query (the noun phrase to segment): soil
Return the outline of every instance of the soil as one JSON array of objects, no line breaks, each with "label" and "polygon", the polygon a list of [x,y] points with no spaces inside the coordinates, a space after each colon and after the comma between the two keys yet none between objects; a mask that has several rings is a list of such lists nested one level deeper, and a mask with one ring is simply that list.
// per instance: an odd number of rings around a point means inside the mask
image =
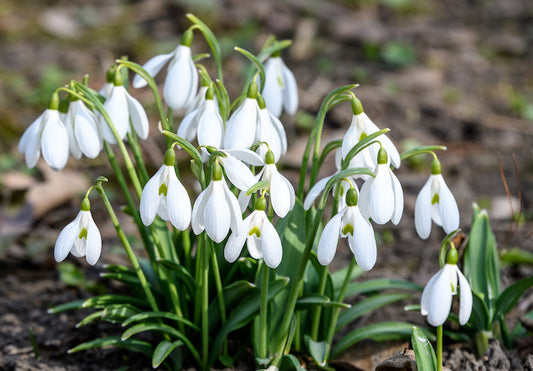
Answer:
[{"label": "soil", "polygon": [[[42,165],[28,174],[22,159],[16,152],[17,139],[45,107],[51,90],[89,72],[94,88],[102,85],[107,67],[121,54],[141,63],[154,55],[170,51],[188,24],[184,14],[191,11],[203,19],[223,42],[226,73],[232,98],[241,90],[245,59],[229,52],[235,44],[256,52],[270,34],[295,40],[283,59],[296,75],[300,94],[299,113],[294,117],[282,116],[289,135],[289,154],[281,161],[294,181],[308,133],[307,121],[316,113],[323,97],[334,88],[356,81],[362,85],[353,91],[362,102],[366,112],[378,126],[392,128],[390,136],[402,150],[415,143],[445,145],[449,150],[439,155],[445,178],[459,204],[462,230],[469,231],[472,201],[487,208],[501,251],[519,247],[533,253],[533,68],[533,3],[527,0],[457,1],[348,1],[302,0],[250,2],[242,0],[219,1],[210,7],[168,0],[136,1],[51,1],[41,2],[5,0],[0,9],[0,186],[0,370],[74,370],[151,369],[150,362],[141,356],[113,348],[69,354],[65,351],[84,341],[105,334],[118,334],[115,325],[97,323],[77,330],[74,325],[88,313],[70,312],[54,315],[46,313],[49,307],[92,295],[89,289],[121,290],[98,277],[102,264],[126,261],[104,212],[96,203],[93,207],[104,241],[104,253],[96,268],[69,258],[96,287],[71,286],[62,281],[50,254],[59,231],[72,216],[81,195],[98,175],[112,177],[105,159],[69,162],[68,168],[55,174]],[[405,212],[400,225],[379,228],[378,264],[363,278],[378,277],[403,278],[424,285],[438,269],[438,249],[444,233],[435,227],[429,240],[421,241],[414,232],[413,215],[416,195],[429,174],[429,159],[404,163],[397,173],[405,193]],[[479,360],[462,344],[446,348],[445,365],[453,370],[533,370],[533,340],[521,339],[511,351],[493,342],[486,356]],[[381,344],[371,343],[350,350],[338,362],[336,368],[371,370],[405,346],[399,343]],[[403,305],[417,303],[418,297],[364,317],[358,324],[394,319],[426,324],[418,313],[403,311]],[[323,142],[341,138],[350,123],[350,108],[342,105],[328,114]],[[142,145],[154,168],[162,161],[161,141],[154,124],[149,138]],[[505,265],[502,275],[504,287],[533,273],[531,265]],[[527,290],[507,319],[512,328],[532,308],[533,292]],[[340,246],[333,264],[341,267],[352,257],[348,249]],[[195,53],[208,51],[199,34],[195,40]],[[133,93],[140,101],[152,102],[148,90]],[[333,160],[327,161],[320,176],[332,174]],[[123,216],[127,234],[134,232]],[[506,176],[508,193],[500,175]],[[32,346],[32,333],[38,354]]]}]

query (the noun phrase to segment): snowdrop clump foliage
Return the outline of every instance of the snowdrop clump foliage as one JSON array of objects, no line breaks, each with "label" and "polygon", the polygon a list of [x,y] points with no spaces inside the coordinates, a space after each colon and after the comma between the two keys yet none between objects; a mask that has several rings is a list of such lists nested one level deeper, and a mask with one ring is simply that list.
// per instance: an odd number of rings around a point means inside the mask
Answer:
[{"label": "snowdrop clump foliage", "polygon": [[[192,24],[184,33],[179,46],[172,52],[151,58],[143,65],[120,59],[109,69],[105,87],[99,90],[91,88],[87,77],[56,89],[48,109],[26,130],[18,146],[29,167],[36,166],[41,153],[50,167],[59,171],[67,164],[69,151],[75,157],[94,158],[105,152],[114,174],[111,180],[125,194],[126,210],[137,227],[138,239],[127,239],[104,186],[108,179],[100,176],[84,197],[79,215],[59,233],[54,255],[59,263],[70,253],[94,265],[100,260],[102,240],[90,212],[89,197],[95,189],[128,256],[130,266],[108,265],[103,276],[123,282],[131,288],[132,297],[106,295],[80,303],[53,308],[53,312],[84,307],[100,310],[90,317],[123,324],[122,336],[103,337],[75,347],[72,352],[100,346],[115,345],[150,356],[154,367],[161,365],[174,370],[193,364],[204,371],[219,363],[231,368],[235,355],[227,343],[237,329],[248,332],[255,356],[258,368],[279,368],[282,362],[297,362],[291,351],[307,352],[321,366],[358,340],[348,335],[333,343],[335,333],[360,315],[346,303],[352,278],[379,265],[379,247],[374,230],[376,224],[399,223],[404,211],[403,189],[395,172],[408,157],[429,154],[446,148],[439,146],[418,147],[400,154],[386,132],[371,121],[353,91],[356,85],[341,86],[324,98],[306,143],[296,190],[284,168],[284,157],[291,145],[284,127],[298,108],[298,90],[295,77],[280,57],[291,41],[269,38],[257,54],[238,48],[234,49],[249,61],[250,70],[241,95],[231,99],[225,87],[219,43],[208,26],[192,14],[187,15]],[[447,232],[459,228],[458,208],[442,177],[440,167],[434,167],[416,202],[415,227],[421,238],[428,238],[432,220]],[[450,284],[445,297],[452,296],[458,276],[462,303],[468,307],[467,284],[452,262],[424,293],[422,311],[435,324],[433,311],[441,285]],[[327,112],[347,102],[354,116],[343,138],[322,146],[321,139]],[[160,131],[151,135],[162,137],[163,164],[149,164],[139,141],[148,137],[149,127],[159,120]],[[155,98],[158,119],[151,118],[125,83],[128,71],[134,73],[133,88],[149,87]],[[353,256],[342,271],[333,274],[328,266],[336,254],[339,237],[345,237]],[[210,47],[211,57],[202,65],[193,44],[193,33],[201,34]],[[316,181],[323,162],[334,151],[337,169],[331,176]],[[168,64],[162,92],[152,78]],[[58,112],[60,94],[68,107],[65,122]],[[385,325],[374,330],[377,337],[396,331]],[[153,334],[149,341],[135,338],[143,330]],[[188,159],[176,161],[176,150],[181,152]],[[326,206],[332,197],[331,218]],[[461,309],[461,323],[466,316],[466,309]],[[146,253],[138,257],[141,246]]]}]

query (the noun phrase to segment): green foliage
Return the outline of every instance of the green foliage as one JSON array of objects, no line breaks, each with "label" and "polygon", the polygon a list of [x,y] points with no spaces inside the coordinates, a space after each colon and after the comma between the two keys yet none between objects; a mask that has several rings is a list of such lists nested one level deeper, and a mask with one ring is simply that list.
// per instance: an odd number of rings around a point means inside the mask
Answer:
[{"label": "green foliage", "polygon": [[411,342],[415,355],[418,370],[431,371],[437,371],[437,361],[435,353],[433,348],[431,344],[426,336],[423,331],[413,326],[411,338]]}]

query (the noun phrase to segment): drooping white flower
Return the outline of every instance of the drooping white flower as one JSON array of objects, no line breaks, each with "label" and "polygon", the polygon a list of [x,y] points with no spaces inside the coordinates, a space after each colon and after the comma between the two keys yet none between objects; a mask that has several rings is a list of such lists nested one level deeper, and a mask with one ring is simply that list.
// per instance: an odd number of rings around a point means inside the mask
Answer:
[{"label": "drooping white flower", "polygon": [[[337,211],[342,210],[346,205],[346,195],[349,189],[354,188],[358,194],[359,192],[357,186],[355,182],[355,178],[351,177],[351,178],[344,179],[335,185],[332,190],[333,194],[337,197],[338,205]],[[311,188],[307,194],[304,201],[304,209],[309,210],[316,199],[323,191],[327,183],[333,175],[324,178],[315,183]]]},{"label": "drooping white flower", "polygon": [[453,195],[447,186],[442,176],[440,162],[435,158],[433,162],[430,177],[421,190],[417,198],[415,206],[415,225],[418,235],[423,239],[427,239],[431,231],[431,223],[432,219],[437,225],[442,226],[447,234],[459,228],[459,213],[457,204]]},{"label": "drooping white flower", "polygon": [[250,187],[256,183],[256,178],[250,169],[245,163],[254,166],[262,166],[263,162],[259,156],[251,150],[245,149],[236,149],[234,150],[221,150],[226,155],[223,157],[219,157],[220,164],[222,165],[230,182],[241,191],[247,191]]},{"label": "drooping white flower", "polygon": [[85,197],[80,211],[75,219],[64,228],[59,235],[55,245],[54,254],[55,260],[59,262],[63,261],[70,252],[76,257],[81,257],[86,256],[87,261],[91,266],[97,263],[101,253],[102,242],[100,233],[92,217],[90,210],[90,205],[89,200]]},{"label": "drooping white flower", "polygon": [[[287,139],[284,127],[278,118],[269,111],[265,104],[263,97],[260,94],[257,98],[259,108],[257,118],[258,119],[256,133],[254,143],[264,143],[255,150],[263,157],[266,153],[265,148],[267,148],[273,152],[276,163],[287,151]],[[268,147],[263,144],[268,144]]]},{"label": "drooping white flower", "polygon": [[[122,78],[119,71],[115,72],[114,84],[108,97],[104,103],[104,107],[110,119],[119,138],[124,139],[131,129],[130,124],[130,119],[133,127],[138,136],[142,139],[146,139],[149,131],[149,125],[147,116],[145,111],[141,104],[134,98],[130,95],[122,84]],[[109,144],[116,144],[116,139],[111,129],[102,115],[99,119],[103,137]]]},{"label": "drooping white flower", "polygon": [[[209,87],[209,83],[206,79],[202,78],[202,82],[200,87],[196,95],[190,104],[189,104],[185,113],[185,116],[199,108],[205,100],[206,94]],[[214,97],[215,102],[216,101],[216,97]]]},{"label": "drooping white flower", "polygon": [[348,238],[348,243],[358,265],[365,271],[372,269],[376,261],[377,252],[375,239],[373,229],[367,218],[362,215],[357,204],[357,192],[353,187],[346,193],[346,206],[327,223],[320,238],[317,250],[317,255],[319,262],[323,265],[329,264],[332,260],[336,252],[339,236]]},{"label": "drooping white flower", "polygon": [[186,229],[190,223],[191,219],[191,203],[187,192],[177,177],[174,167],[175,154],[173,149],[169,149],[166,153],[164,163],[155,175],[148,181],[143,190],[140,203],[140,214],[143,224],[148,226],[153,223],[156,214],[166,221],[170,221],[175,228],[182,231]]},{"label": "drooping white flower", "polygon": [[69,136],[69,142],[70,152],[76,159],[80,159],[82,154],[91,159],[96,158],[102,150],[103,143],[101,134],[98,125],[98,120],[95,114],[89,110],[83,102],[78,99],[70,102],[65,121],[65,123]]},{"label": "drooping white flower", "polygon": [[[270,195],[272,206],[276,215],[282,218],[294,207],[295,201],[295,194],[293,186],[277,169],[272,151],[268,151],[265,156],[264,167],[256,176],[256,182],[253,184],[262,180],[267,182],[269,185],[268,191]],[[239,203],[242,211],[245,209],[250,199],[251,195],[246,196],[243,191],[239,198]]]},{"label": "drooping white flower", "polygon": [[[456,265],[457,259],[457,255],[455,251],[455,260],[448,258],[447,262],[429,281],[423,291],[421,299],[421,314],[428,316],[427,320],[433,326],[441,326],[446,320],[450,312],[452,303],[452,296],[457,294],[457,284],[459,284],[460,303],[459,314],[459,322],[462,326],[467,323],[471,314],[473,301],[471,289],[467,280]],[[449,252],[449,257],[454,255]]]},{"label": "drooping white flower", "polygon": [[370,178],[363,184],[360,194],[360,203],[361,210],[364,216],[370,218],[378,224],[386,224],[390,219],[394,225],[398,224],[401,218],[404,204],[403,193],[401,185],[387,163],[387,153],[383,148],[378,153],[378,164],[374,172],[376,178]]},{"label": "drooping white flower", "polygon": [[253,81],[248,90],[247,96],[231,116],[226,124],[226,130],[224,134],[223,145],[224,149],[250,149],[255,142],[257,127],[258,105],[257,98],[257,86]]},{"label": "drooping white flower", "polygon": [[[198,88],[198,73],[192,57],[191,48],[193,33],[189,28],[184,34],[182,38],[181,43],[173,52],[154,57],[144,64],[143,67],[152,78],[161,70],[166,63],[170,60],[164,85],[164,97],[168,106],[173,109],[179,109],[188,108],[195,98]],[[133,80],[133,88],[139,88],[146,86],[146,82],[141,76],[136,75]]]},{"label": "drooping white flower", "polygon": [[45,160],[52,169],[57,171],[62,169],[66,164],[68,160],[69,150],[69,138],[67,129],[62,121],[58,110],[59,102],[58,96],[54,92],[49,106],[25,131],[18,145],[18,149],[19,153],[24,154],[26,163],[29,168],[35,167],[40,157],[41,151]]},{"label": "drooping white flower", "polygon": [[192,212],[192,228],[195,234],[199,234],[205,229],[206,233],[214,242],[219,243],[225,238],[231,228],[232,232],[238,233],[242,218],[238,202],[235,196],[229,189],[224,179],[220,165],[215,163],[213,167],[213,174],[212,179],[207,188],[200,193],[194,204]]},{"label": "drooping white flower", "polygon": [[255,259],[263,258],[266,264],[271,268],[275,268],[280,264],[282,257],[282,247],[279,235],[265,213],[266,206],[266,202],[264,198],[259,198],[256,202],[255,209],[242,223],[239,233],[233,232],[229,237],[224,250],[224,256],[227,261],[231,263],[235,261],[239,256],[246,241],[250,255]]},{"label": "drooping white flower", "polygon": [[214,97],[214,90],[211,88],[207,90],[205,99],[197,109],[189,113],[185,116],[178,129],[177,134],[187,140],[192,141],[196,138],[200,146],[212,146],[217,148],[221,147],[224,131],[224,124],[220,114],[218,105]]},{"label": "drooping white flower", "polygon": [[[350,151],[359,141],[372,134],[380,130],[370,119],[363,110],[361,103],[357,98],[352,98],[352,105],[353,117],[350,127],[347,131],[343,139],[342,146],[342,159],[345,159]],[[372,170],[377,164],[376,160],[378,152],[381,147],[387,151],[389,158],[388,164],[391,163],[396,168],[400,167],[401,160],[397,148],[387,136],[383,134],[375,139],[380,143],[375,143],[367,147],[352,158],[349,167],[364,167]]]},{"label": "drooping white flower", "polygon": [[266,102],[266,105],[270,112],[278,118],[281,114],[283,108],[289,115],[295,115],[298,105],[298,91],[296,81],[292,72],[287,67],[281,58],[278,52],[265,62],[265,84],[262,93]]}]

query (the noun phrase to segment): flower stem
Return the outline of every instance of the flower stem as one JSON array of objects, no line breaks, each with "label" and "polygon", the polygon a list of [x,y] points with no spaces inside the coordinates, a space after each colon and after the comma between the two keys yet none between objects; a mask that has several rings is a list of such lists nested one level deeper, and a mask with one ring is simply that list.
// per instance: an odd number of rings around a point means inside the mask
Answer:
[{"label": "flower stem", "polygon": [[136,168],[138,169],[140,176],[141,183],[144,184],[149,180],[149,176],[145,165],[143,159],[142,152],[137,135],[130,133],[127,134],[128,141],[130,144],[136,164]]},{"label": "flower stem", "polygon": [[208,319],[209,297],[209,250],[208,252],[209,247],[206,235],[204,231],[203,236],[202,266],[201,287],[202,297],[201,304],[202,308],[201,311],[202,333],[202,353],[204,369],[207,369],[208,365],[209,351],[209,323]]},{"label": "flower stem", "polygon": [[[350,282],[353,270],[355,267],[356,263],[355,259],[351,258],[349,266],[342,286],[337,299],[338,302],[343,302],[345,294],[348,283]],[[326,340],[327,344],[332,344],[333,339],[335,332],[336,327],[338,318],[340,313],[340,307],[334,307],[332,316]]]},{"label": "flower stem", "polygon": [[266,359],[268,352],[268,331],[267,325],[268,303],[269,279],[269,275],[270,271],[268,267],[263,261],[262,287],[261,285],[261,296],[260,319],[259,317],[260,325],[260,333],[259,356],[260,359]]},{"label": "flower stem", "polygon": [[[318,333],[320,322],[321,311],[322,307],[318,305],[313,311],[312,323],[311,334],[311,338],[316,341],[318,341]],[[317,295],[323,295],[325,291],[325,288],[328,274],[329,272],[327,265],[322,267],[320,274],[320,278],[317,290]]]},{"label": "flower stem", "polygon": [[441,325],[437,327],[437,371],[442,371],[443,366],[442,361],[442,357],[443,337],[443,326]]}]

